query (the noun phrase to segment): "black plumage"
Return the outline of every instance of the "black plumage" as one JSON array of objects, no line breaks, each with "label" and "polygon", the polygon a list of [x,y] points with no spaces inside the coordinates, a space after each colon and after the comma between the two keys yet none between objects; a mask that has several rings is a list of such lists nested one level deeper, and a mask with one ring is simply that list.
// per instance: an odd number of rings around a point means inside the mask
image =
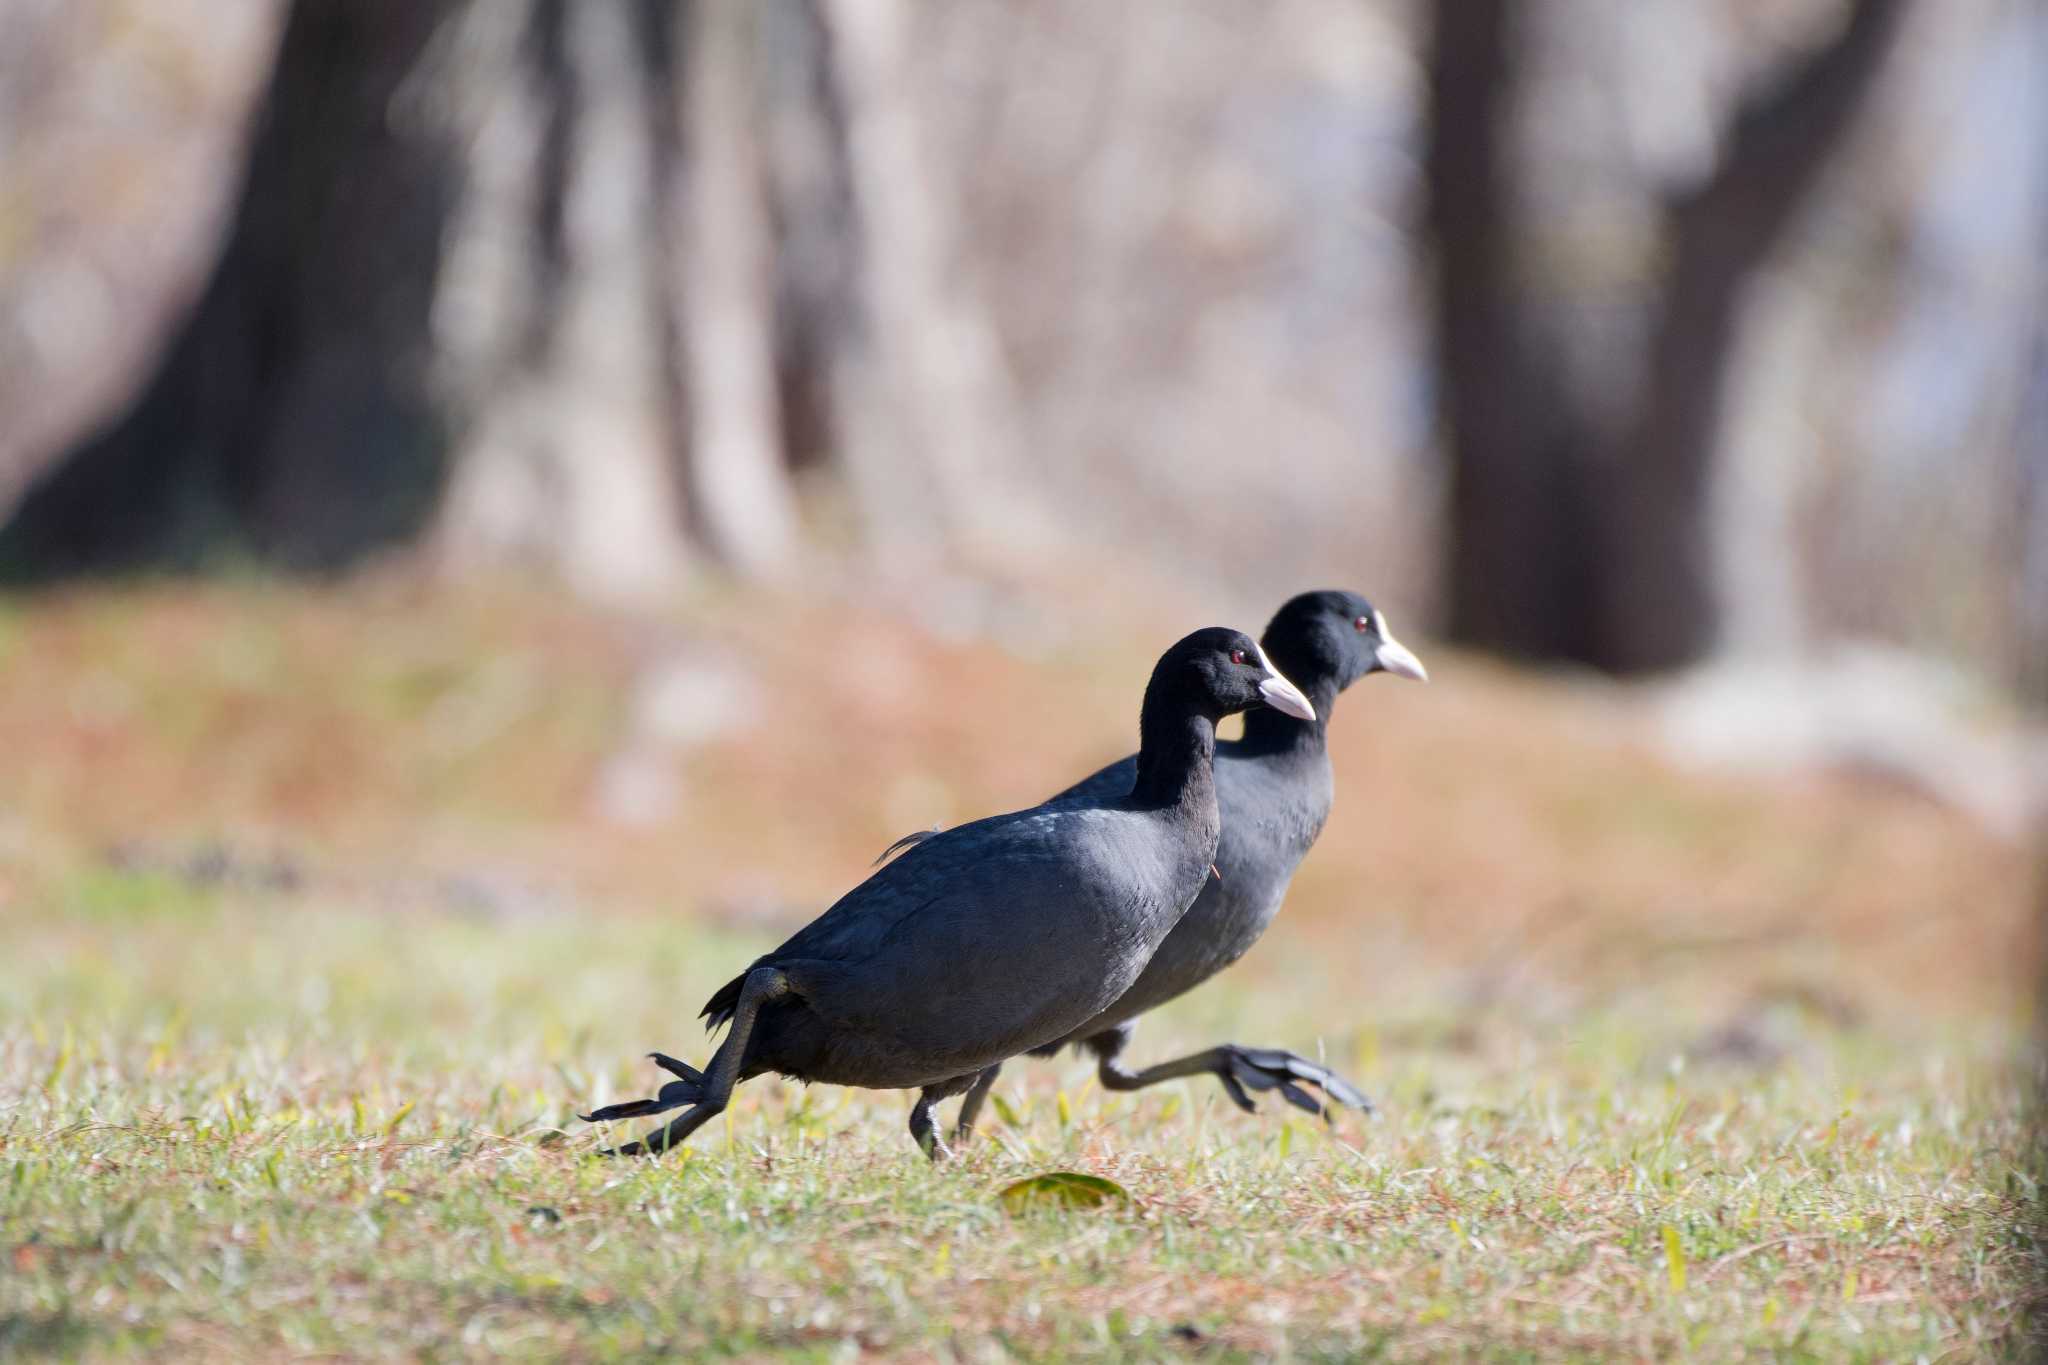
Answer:
[{"label": "black plumage", "polygon": [[[1389,633],[1383,616],[1363,596],[1336,590],[1296,595],[1277,611],[1262,639],[1270,660],[1309,695],[1316,717],[1305,721],[1269,709],[1248,713],[1242,739],[1217,745],[1213,772],[1223,824],[1212,877],[1130,987],[1104,1010],[1062,1037],[1030,1050],[1048,1056],[1069,1043],[1084,1046],[1097,1056],[1099,1079],[1106,1089],[1129,1090],[1183,1076],[1213,1073],[1236,1104],[1252,1110],[1251,1090],[1275,1090],[1300,1109],[1323,1112],[1304,1083],[1351,1107],[1370,1108],[1367,1097],[1327,1068],[1289,1052],[1227,1044],[1135,1072],[1120,1061],[1138,1016],[1199,985],[1241,958],[1274,921],[1294,873],[1324,826],[1333,802],[1333,779],[1325,737],[1337,694],[1357,679],[1379,670],[1421,680],[1427,676],[1418,659]],[[1047,805],[1090,802],[1129,786],[1136,757],[1126,757],[1055,796]],[[963,1136],[971,1127],[1000,1066],[988,1068],[969,1090],[957,1127]],[[932,836],[918,833],[893,846],[908,847]]]},{"label": "black plumage", "polygon": [[658,1053],[653,1059],[678,1077],[655,1098],[599,1109],[593,1121],[692,1107],[686,1113],[620,1152],[666,1149],[724,1108],[734,1083],[764,1073],[875,1088],[921,1088],[911,1130],[930,1155],[943,1151],[930,1119],[934,1099],[966,1090],[983,1070],[1021,1051],[1065,1038],[1112,1006],[1132,985],[1209,875],[1220,825],[1212,773],[1216,721],[1262,702],[1314,715],[1303,695],[1267,663],[1257,644],[1238,632],[1217,628],[1190,634],[1163,655],[1148,683],[1140,718],[1140,752],[1117,787],[956,827],[919,842],[712,996],[703,1015],[731,1030],[703,1073]]}]

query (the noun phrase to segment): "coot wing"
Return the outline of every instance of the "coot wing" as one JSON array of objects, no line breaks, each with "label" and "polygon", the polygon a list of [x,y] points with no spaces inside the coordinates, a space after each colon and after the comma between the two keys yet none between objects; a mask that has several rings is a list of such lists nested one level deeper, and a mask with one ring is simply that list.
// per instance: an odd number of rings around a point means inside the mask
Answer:
[{"label": "coot wing", "polygon": [[[957,925],[961,919],[998,921],[1026,906],[1060,898],[1076,884],[1084,860],[1093,875],[1103,875],[1101,850],[1092,849],[1081,827],[1089,823],[1086,805],[1054,811],[1046,806],[989,817],[933,834],[880,868],[774,950],[748,968],[800,960],[854,964],[867,961],[894,939],[915,935],[920,919]],[[714,1028],[730,1013],[745,972],[711,998],[703,1012]]]}]

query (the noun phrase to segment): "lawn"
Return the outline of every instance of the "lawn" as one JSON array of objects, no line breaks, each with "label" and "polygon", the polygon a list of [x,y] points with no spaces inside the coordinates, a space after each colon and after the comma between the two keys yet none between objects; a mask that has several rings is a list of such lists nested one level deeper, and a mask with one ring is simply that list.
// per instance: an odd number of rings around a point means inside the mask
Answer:
[{"label": "lawn", "polygon": [[[655,623],[606,621],[516,593],[459,599],[371,581],[327,590],[140,588],[16,604],[0,616],[0,903],[8,949],[0,959],[0,1355],[185,1358],[907,1354],[917,1358],[1771,1356],[1818,1359],[1963,1359],[2024,1353],[2042,1233],[2025,1051],[2034,944],[2026,854],[1913,797],[1833,779],[1778,786],[1670,770],[1644,747],[1628,696],[1433,653],[1430,690],[1364,684],[1338,709],[1339,808],[1275,934],[1231,974],[1146,1021],[1138,1061],[1224,1039],[1320,1051],[1380,1100],[1377,1116],[1241,1115],[1207,1079],[1106,1096],[1077,1059],[1011,1066],[977,1140],[932,1168],[904,1133],[908,1097],[757,1081],[685,1152],[662,1162],[604,1160],[574,1111],[651,1085],[650,1046],[702,1060],[701,1000],[908,826],[1026,802],[1118,746],[1143,640],[1017,657],[984,643],[945,643],[839,604],[698,601]],[[744,671],[765,710],[692,742],[636,734],[643,679],[675,651]],[[648,747],[674,784],[667,808],[626,816],[599,797],[620,754]],[[1051,1170],[1103,1176],[1123,1192],[1094,1207],[1012,1206],[1005,1187]],[[818,649],[856,654],[865,673],[827,690],[800,667]]]}]

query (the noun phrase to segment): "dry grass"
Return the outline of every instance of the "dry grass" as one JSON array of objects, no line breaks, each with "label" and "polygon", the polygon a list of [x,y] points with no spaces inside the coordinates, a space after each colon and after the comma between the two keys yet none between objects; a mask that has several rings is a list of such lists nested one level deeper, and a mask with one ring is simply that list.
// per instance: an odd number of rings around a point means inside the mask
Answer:
[{"label": "dry grass", "polygon": [[[1107,1098],[1074,1062],[1012,1067],[1002,1091],[1011,1113],[949,1168],[927,1171],[902,1132],[902,1097],[756,1083],[683,1161],[618,1165],[592,1159],[570,1109],[646,1085],[645,1047],[700,1054],[690,1016],[733,965],[846,884],[902,828],[1025,803],[1123,747],[1145,652],[1173,629],[1099,627],[1024,660],[987,643],[948,644],[846,601],[703,600],[662,619],[606,620],[514,592],[452,600],[398,581],[311,592],[254,586],[81,595],[0,610],[0,916],[0,1145],[4,1147],[0,1354],[637,1356],[667,1351],[947,1357],[1773,1354],[1820,1359],[1976,1356],[2016,1348],[2042,1231],[2019,1064],[2032,945],[2024,854],[1925,804],[1837,782],[1770,788],[1674,773],[1640,746],[1627,693],[1523,677],[1433,651],[1430,689],[1369,680],[1338,711],[1340,805],[1274,936],[1237,971],[1146,1024],[1142,1056],[1223,1038],[1324,1050],[1383,1100],[1379,1119],[1241,1118],[1206,1084]],[[728,659],[758,684],[758,719],[695,749],[636,733],[630,695],[650,660]],[[1120,1180],[1127,1205],[1011,1218],[993,1196],[1006,1179],[1064,1166]],[[595,798],[607,760],[650,746],[678,783],[674,809],[652,826],[618,825]]]}]

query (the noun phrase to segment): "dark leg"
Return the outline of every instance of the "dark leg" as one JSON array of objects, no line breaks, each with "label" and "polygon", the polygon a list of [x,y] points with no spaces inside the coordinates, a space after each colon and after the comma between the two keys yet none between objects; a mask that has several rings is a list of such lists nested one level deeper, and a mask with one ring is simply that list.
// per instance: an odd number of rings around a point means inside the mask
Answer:
[{"label": "dark leg", "polygon": [[1085,1044],[1098,1055],[1098,1078],[1105,1090],[1132,1091],[1171,1079],[1207,1073],[1215,1075],[1233,1102],[1248,1113],[1257,1109],[1248,1091],[1278,1090],[1282,1097],[1299,1109],[1331,1119],[1325,1106],[1301,1087],[1305,1084],[1319,1087],[1332,1101],[1367,1112],[1373,1111],[1371,1100],[1333,1071],[1284,1050],[1247,1048],[1231,1043],[1133,1072],[1118,1059],[1133,1030],[1133,1025],[1128,1024],[1088,1039]]},{"label": "dark leg", "polygon": [[908,1128],[914,1140],[930,1161],[935,1162],[951,1154],[936,1131],[932,1110],[936,1099],[928,1087],[915,1101],[909,1117]]},{"label": "dark leg", "polygon": [[[739,1076],[739,1071],[758,1011],[765,1004],[791,992],[791,983],[780,969],[763,966],[749,973],[737,1002],[726,1039],[714,1055],[698,1086],[700,1092],[686,1112],[663,1127],[605,1153],[622,1156],[665,1152],[725,1109]],[[691,1069],[658,1056],[656,1061],[681,1075]],[[691,1084],[685,1075],[682,1084]],[[664,1096],[672,1087],[664,1087]]]},{"label": "dark leg", "polygon": [[980,1111],[1002,1068],[1002,1063],[997,1063],[987,1068],[978,1075],[963,1100],[955,1126],[955,1140],[962,1143],[970,1136]]},{"label": "dark leg", "polygon": [[702,1096],[703,1075],[695,1069],[661,1052],[652,1052],[647,1056],[659,1066],[680,1078],[663,1086],[655,1098],[617,1103],[580,1116],[585,1122],[597,1122],[655,1114],[697,1102]]},{"label": "dark leg", "polygon": [[909,1129],[913,1138],[931,1161],[935,1162],[951,1154],[936,1130],[933,1112],[936,1103],[966,1090],[978,1081],[982,1073],[972,1072],[927,1086],[921,1092],[912,1109],[909,1120]]}]

